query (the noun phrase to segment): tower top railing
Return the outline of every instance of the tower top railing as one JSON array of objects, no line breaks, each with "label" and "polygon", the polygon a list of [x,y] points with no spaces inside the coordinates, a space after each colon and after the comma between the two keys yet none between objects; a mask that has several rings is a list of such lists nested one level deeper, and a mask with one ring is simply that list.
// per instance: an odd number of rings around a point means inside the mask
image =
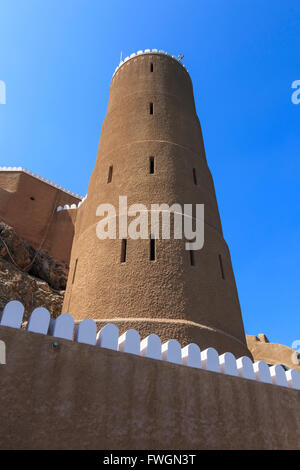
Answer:
[{"label": "tower top railing", "polygon": [[188,74],[189,75],[188,71],[184,64],[182,63],[180,58],[177,58],[177,57],[162,50],[155,49],[149,50],[151,49],[145,49],[144,51],[142,50],[137,51],[137,53],[133,53],[129,56],[125,57],[125,59],[120,61],[119,65],[116,68],[113,74],[113,78],[119,69],[126,63],[132,59],[136,58],[142,55],[155,54],[167,56],[172,59],[174,60],[181,65]]}]

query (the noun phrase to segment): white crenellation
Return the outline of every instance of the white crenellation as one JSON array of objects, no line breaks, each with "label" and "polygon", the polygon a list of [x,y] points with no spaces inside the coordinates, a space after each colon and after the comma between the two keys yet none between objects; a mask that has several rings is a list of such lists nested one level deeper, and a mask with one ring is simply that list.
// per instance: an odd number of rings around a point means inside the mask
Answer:
[{"label": "white crenellation", "polygon": [[217,352],[214,348],[210,347],[201,352],[201,354],[202,368],[209,371],[216,372],[220,372],[220,366],[219,357]]},{"label": "white crenellation", "polygon": [[47,334],[49,329],[50,321],[51,319],[49,311],[46,308],[42,307],[38,307],[33,310],[27,324],[27,331],[29,331],[41,334]]},{"label": "white crenellation", "polygon": [[64,192],[77,198],[78,199],[82,200],[82,196],[67,189],[59,185],[54,183],[51,181],[32,172],[31,171],[21,167],[8,167],[2,166],[4,167],[0,167],[0,171],[7,172],[22,172],[27,174],[37,179]]},{"label": "white crenellation", "polygon": [[225,374],[234,376],[238,376],[237,364],[235,356],[231,353],[227,352],[219,356],[220,368],[221,372]]},{"label": "white crenellation", "polygon": [[85,319],[77,326],[75,330],[74,339],[76,342],[88,344],[93,345],[97,344],[96,343],[97,326],[94,320],[90,319]]},{"label": "white crenellation", "polygon": [[150,334],[150,335],[143,339],[140,344],[140,355],[142,356],[160,360],[162,359],[162,345],[161,340],[159,336],[155,334]]},{"label": "white crenellation", "polygon": [[289,369],[291,370],[286,371],[285,375],[286,375],[287,382],[289,387],[292,388],[299,390],[300,390],[300,373],[298,370],[294,369]]},{"label": "white crenellation", "polygon": [[125,57],[125,59],[120,61],[119,65],[117,66],[115,70],[112,78],[114,77],[116,73],[124,63],[133,58],[137,56],[151,54],[158,54],[165,55],[169,57],[174,60],[182,66],[187,73],[188,73],[188,71],[182,62],[177,57],[166,52],[162,50],[152,49],[152,51],[149,49],[145,49],[144,51],[140,50],[136,52],[138,53],[133,53],[129,56]]},{"label": "white crenellation", "polygon": [[193,343],[192,343],[182,348],[181,352],[182,364],[183,364],[187,366],[197,368],[202,368],[201,353],[199,346]]},{"label": "white crenellation", "polygon": [[288,387],[288,383],[284,368],[279,364],[277,364],[270,367],[270,371],[272,382],[273,384],[285,387]]},{"label": "white crenellation", "polygon": [[255,375],[252,361],[246,356],[242,356],[244,357],[240,357],[237,361],[237,365],[238,373],[240,377],[252,380],[256,379]]},{"label": "white crenellation", "polygon": [[74,204],[70,205],[67,204],[63,206],[58,206],[56,210],[58,212],[62,211],[63,210],[67,210],[78,209],[86,199],[88,197],[86,196],[82,198],[82,200],[77,204],[79,205]]},{"label": "white crenellation", "polygon": [[267,383],[272,383],[272,381],[270,373],[270,369],[266,362],[261,360],[254,363],[253,366],[254,371],[255,375],[257,381],[259,381]]},{"label": "white crenellation", "polygon": [[175,339],[171,339],[163,344],[162,347],[162,360],[177,364],[182,364],[181,350],[181,346],[179,342]]},{"label": "white crenellation", "polygon": [[4,308],[0,318],[0,325],[2,326],[6,326],[16,328],[20,328],[22,323],[24,311],[24,307],[21,302],[17,301],[18,300],[14,300],[7,303]]},{"label": "white crenellation", "polygon": [[135,330],[133,329],[129,329],[131,330],[128,330],[119,337],[118,342],[118,351],[129,353],[133,354],[140,355],[140,337],[139,333]]},{"label": "white crenellation", "polygon": [[49,334],[57,338],[62,338],[71,340],[73,339],[74,321],[73,317],[69,314],[67,313],[63,313],[54,320],[51,321],[49,330]]},{"label": "white crenellation", "polygon": [[117,326],[111,323],[110,323],[106,325],[98,332],[97,336],[96,343],[100,347],[114,350],[118,350],[118,346],[119,330]]},{"label": "white crenellation", "polygon": [[[193,343],[182,348],[178,340],[172,339],[162,344],[160,337],[153,333],[141,340],[139,332],[131,328],[120,336],[118,327],[111,323],[107,324],[96,334],[97,327],[95,321],[91,319],[85,319],[79,323],[75,331],[74,340],[76,342],[136,355],[169,362],[182,366],[203,369],[213,372],[271,384],[296,390],[300,390],[300,372],[295,369],[286,370],[279,364],[269,366],[263,361],[258,361],[254,363],[246,355],[237,359],[229,351],[221,355],[213,348],[208,348],[201,352],[199,346]],[[50,313],[44,307],[38,307],[32,313],[27,324],[27,331],[56,337],[73,341],[74,319],[69,313],[61,314],[58,318],[50,320]],[[20,301],[11,301],[6,304],[0,318],[0,326],[7,326],[20,329],[22,324],[24,308]]]}]

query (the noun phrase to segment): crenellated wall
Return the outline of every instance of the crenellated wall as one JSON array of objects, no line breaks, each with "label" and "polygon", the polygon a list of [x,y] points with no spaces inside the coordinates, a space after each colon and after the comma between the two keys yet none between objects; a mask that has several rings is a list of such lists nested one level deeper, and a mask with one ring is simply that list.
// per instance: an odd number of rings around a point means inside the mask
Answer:
[{"label": "crenellated wall", "polygon": [[74,225],[77,212],[68,210],[61,213],[57,211],[58,206],[77,204],[81,201],[81,196],[71,192],[41,177],[21,168],[15,167],[0,167],[0,219],[9,225],[13,227],[22,238],[36,249],[40,248],[46,250],[54,258],[68,263],[74,234]]},{"label": "crenellated wall", "polygon": [[0,364],[0,449],[295,449],[300,449],[300,372],[287,373],[279,366],[271,367],[269,377],[265,367],[254,366],[248,357],[234,362],[230,356],[218,356],[215,350],[199,352],[196,346],[182,349],[172,340],[161,346],[158,338],[144,338],[141,342],[137,331],[130,331],[118,337],[116,326],[110,324],[96,335],[96,324],[88,318],[77,326],[73,340],[74,321],[70,315],[64,314],[49,325],[50,317],[46,309],[37,309],[32,315],[27,325],[27,332],[19,328],[22,321],[22,304],[14,302],[8,304],[0,319],[0,339],[5,345],[6,364]]}]

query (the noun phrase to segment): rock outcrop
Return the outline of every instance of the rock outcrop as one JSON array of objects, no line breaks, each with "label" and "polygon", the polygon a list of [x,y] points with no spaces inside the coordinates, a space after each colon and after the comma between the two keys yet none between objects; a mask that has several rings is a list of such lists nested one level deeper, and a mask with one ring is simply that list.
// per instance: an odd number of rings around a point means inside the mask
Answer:
[{"label": "rock outcrop", "polygon": [[47,252],[43,250],[36,250],[25,241],[20,238],[15,230],[3,222],[0,222],[0,258],[4,259],[21,271],[27,273],[45,281],[54,289],[59,290],[65,290],[68,273],[68,268],[67,264],[61,261],[58,261],[49,256]]},{"label": "rock outcrop", "polygon": [[68,273],[68,266],[64,263],[53,259],[44,250],[36,250],[31,246],[19,237],[15,230],[4,223],[0,221],[0,312],[9,300],[18,300],[22,302],[25,307],[25,315],[24,320],[27,320],[29,315],[35,307],[43,306],[48,309],[53,317],[57,317],[61,312],[62,305]]}]

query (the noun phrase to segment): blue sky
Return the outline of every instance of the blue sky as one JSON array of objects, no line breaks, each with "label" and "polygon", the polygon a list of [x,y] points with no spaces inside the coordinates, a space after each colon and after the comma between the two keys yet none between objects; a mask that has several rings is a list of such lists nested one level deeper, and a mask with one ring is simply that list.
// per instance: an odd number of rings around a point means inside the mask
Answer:
[{"label": "blue sky", "polygon": [[86,195],[89,178],[94,165],[102,122],[106,112],[110,81],[122,51],[124,57],[140,49],[159,48],[176,55],[182,52],[193,82],[197,112],[202,126],[208,163],[213,175],[225,238],[230,248],[246,331],[250,334],[265,333],[271,341],[289,345],[300,336],[299,308],[300,294],[299,282],[300,262],[299,246],[300,234],[299,211],[300,161],[300,105],[291,104],[292,82],[300,79],[300,0],[155,0],[149,1],[89,0],[0,0],[0,77],[7,85],[7,104],[0,106],[0,166],[23,166],[80,194]]}]

